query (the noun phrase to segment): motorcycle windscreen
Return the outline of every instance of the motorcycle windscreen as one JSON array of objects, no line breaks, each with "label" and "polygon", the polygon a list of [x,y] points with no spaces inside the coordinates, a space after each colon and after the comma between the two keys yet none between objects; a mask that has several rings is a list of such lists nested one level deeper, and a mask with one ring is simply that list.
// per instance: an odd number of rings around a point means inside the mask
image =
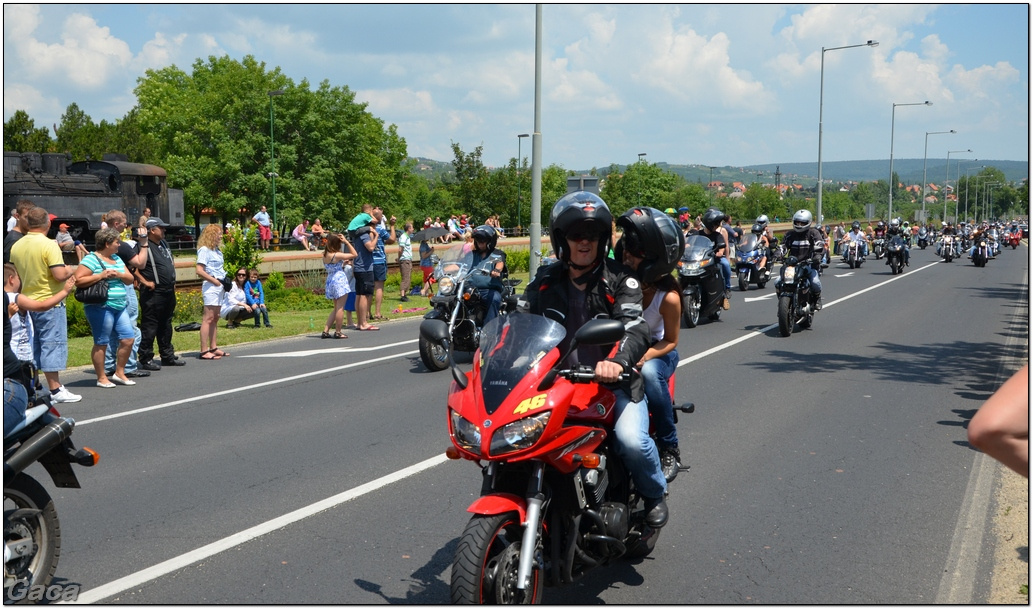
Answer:
[{"label": "motorcycle windscreen", "polygon": [[736,246],[738,252],[744,254],[749,254],[758,249],[758,235],[752,233],[743,236],[741,242]]},{"label": "motorcycle windscreen", "polygon": [[565,328],[556,322],[539,315],[513,313],[497,317],[482,329],[479,349],[481,382],[485,411],[489,414],[494,413],[518,384],[537,364],[542,358],[560,343],[566,334]]},{"label": "motorcycle windscreen", "polygon": [[704,259],[708,254],[708,250],[713,251],[713,242],[705,236],[697,234],[688,236],[686,242],[686,246],[681,259],[684,263],[698,262]]}]

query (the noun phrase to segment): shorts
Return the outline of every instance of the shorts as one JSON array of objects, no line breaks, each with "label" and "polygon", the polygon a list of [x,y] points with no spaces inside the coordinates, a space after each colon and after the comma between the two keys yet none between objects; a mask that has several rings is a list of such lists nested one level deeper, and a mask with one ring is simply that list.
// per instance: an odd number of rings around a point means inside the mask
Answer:
[{"label": "shorts", "polygon": [[432,282],[434,269],[433,267],[421,267],[420,268],[423,274],[423,282],[425,283]]},{"label": "shorts", "polygon": [[269,226],[265,226],[259,225],[259,240],[271,240],[271,230]]},{"label": "shorts", "polygon": [[203,306],[221,306],[223,288],[221,284],[216,285],[205,281],[202,288],[203,302]]},{"label": "shorts", "polygon": [[34,331],[34,361],[39,371],[46,372],[59,372],[65,370],[67,366],[68,345],[67,336],[67,310],[63,303],[47,311],[28,313],[32,316]]},{"label": "shorts", "polygon": [[381,282],[386,281],[387,277],[387,263],[374,263],[373,268],[373,274],[375,282]]},{"label": "shorts", "polygon": [[95,345],[108,345],[111,335],[116,332],[118,341],[135,338],[135,331],[127,308],[117,310],[101,305],[85,305],[84,312],[92,332]]},{"label": "shorts", "polygon": [[372,270],[363,272],[357,271],[354,272],[355,289],[355,293],[361,296],[368,296],[374,294],[374,273]]},{"label": "shorts", "polygon": [[356,296],[356,292],[353,291],[348,293],[344,306],[344,311],[355,312],[356,310],[355,306]]}]

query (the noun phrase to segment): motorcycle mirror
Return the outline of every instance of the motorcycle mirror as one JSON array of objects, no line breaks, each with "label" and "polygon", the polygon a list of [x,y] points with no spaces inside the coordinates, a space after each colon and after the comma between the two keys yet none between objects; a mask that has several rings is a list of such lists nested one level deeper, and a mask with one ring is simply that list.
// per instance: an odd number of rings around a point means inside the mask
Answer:
[{"label": "motorcycle mirror", "polygon": [[625,332],[623,323],[618,320],[610,319],[594,319],[589,321],[576,332],[573,341],[580,344],[597,345],[603,345],[615,343],[623,337]]}]

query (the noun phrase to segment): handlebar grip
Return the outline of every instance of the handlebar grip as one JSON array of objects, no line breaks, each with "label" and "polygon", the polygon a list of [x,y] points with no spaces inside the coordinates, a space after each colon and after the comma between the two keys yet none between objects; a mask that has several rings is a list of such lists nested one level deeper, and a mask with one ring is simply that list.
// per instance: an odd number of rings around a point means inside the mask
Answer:
[{"label": "handlebar grip", "polygon": [[[595,382],[595,374],[594,369],[586,366],[579,366],[578,369],[559,370],[559,375],[574,383],[586,383]],[[619,375],[619,380],[623,382],[631,380],[633,373],[624,372]]]}]

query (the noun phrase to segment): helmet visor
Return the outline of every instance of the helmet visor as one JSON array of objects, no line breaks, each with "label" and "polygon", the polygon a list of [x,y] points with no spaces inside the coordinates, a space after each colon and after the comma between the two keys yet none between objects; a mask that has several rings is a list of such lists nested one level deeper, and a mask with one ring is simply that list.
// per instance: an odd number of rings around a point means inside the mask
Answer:
[{"label": "helmet visor", "polygon": [[804,228],[808,227],[810,223],[806,221],[802,220],[794,220],[793,224],[795,228]]}]

